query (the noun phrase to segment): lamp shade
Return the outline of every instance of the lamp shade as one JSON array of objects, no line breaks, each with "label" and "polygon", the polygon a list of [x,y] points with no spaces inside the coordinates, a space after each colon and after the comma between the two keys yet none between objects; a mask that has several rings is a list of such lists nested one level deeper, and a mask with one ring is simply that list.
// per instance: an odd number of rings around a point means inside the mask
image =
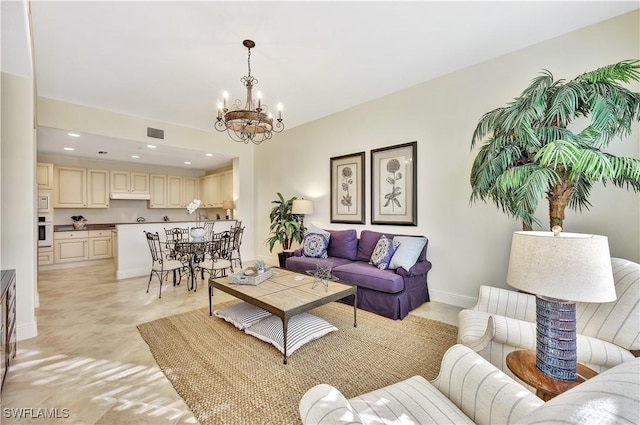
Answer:
[{"label": "lamp shade", "polygon": [[312,214],[314,211],[313,206],[313,202],[310,200],[301,199],[293,200],[292,209],[292,213],[297,215]]},{"label": "lamp shade", "polygon": [[225,200],[224,202],[223,200],[222,208],[225,209],[232,209],[234,208],[234,204],[233,201],[229,200]]},{"label": "lamp shade", "polygon": [[615,301],[616,297],[608,240],[606,236],[571,233],[560,233],[554,236],[554,232],[528,231],[520,231],[513,234],[507,279],[507,283],[515,288],[540,296],[579,302],[608,302]]}]

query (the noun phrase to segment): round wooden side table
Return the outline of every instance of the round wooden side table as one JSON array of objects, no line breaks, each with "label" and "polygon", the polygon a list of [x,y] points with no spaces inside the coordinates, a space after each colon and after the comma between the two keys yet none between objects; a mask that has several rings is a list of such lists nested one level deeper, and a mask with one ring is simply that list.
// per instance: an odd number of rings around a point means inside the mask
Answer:
[{"label": "round wooden side table", "polygon": [[597,372],[579,363],[577,365],[577,381],[561,381],[548,376],[539,370],[536,366],[536,352],[529,350],[519,350],[509,353],[506,357],[506,362],[508,367],[515,376],[536,389],[536,395],[543,400],[547,401],[564,392],[597,375]]}]

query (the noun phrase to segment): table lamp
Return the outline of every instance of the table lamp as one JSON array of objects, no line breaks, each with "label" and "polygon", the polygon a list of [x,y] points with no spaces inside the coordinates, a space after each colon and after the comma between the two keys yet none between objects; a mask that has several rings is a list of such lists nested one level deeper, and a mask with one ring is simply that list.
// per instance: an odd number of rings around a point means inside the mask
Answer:
[{"label": "table lamp", "polygon": [[576,344],[576,317],[575,310],[576,302],[610,302],[616,300],[616,295],[607,236],[571,233],[562,233],[560,226],[555,226],[552,232],[530,231],[520,231],[513,234],[507,278],[507,283],[513,287],[536,296],[536,315],[537,319],[536,332],[536,367],[548,376],[563,381],[575,381],[577,361]]},{"label": "table lamp", "polygon": [[224,202],[223,200],[222,208],[226,210],[226,218],[227,220],[231,219],[231,211],[234,207],[234,205],[233,201],[229,200],[225,200]]},{"label": "table lamp", "polygon": [[297,199],[292,202],[292,207],[291,214],[301,215],[301,225],[304,230],[304,214],[313,214],[314,210],[313,206],[313,202],[310,200],[301,199]]}]

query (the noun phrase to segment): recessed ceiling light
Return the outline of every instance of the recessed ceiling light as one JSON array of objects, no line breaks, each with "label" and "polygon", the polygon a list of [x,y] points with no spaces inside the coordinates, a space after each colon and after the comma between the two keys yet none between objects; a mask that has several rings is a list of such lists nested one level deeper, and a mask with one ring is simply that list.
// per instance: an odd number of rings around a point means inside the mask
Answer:
[{"label": "recessed ceiling light", "polygon": [[137,159],[141,157],[138,155],[131,155],[131,157]]},{"label": "recessed ceiling light", "polygon": [[189,161],[185,161],[184,164],[189,165],[191,165],[191,162]]},{"label": "recessed ceiling light", "polygon": [[74,148],[70,147],[64,147],[64,150],[69,151],[74,151]]},{"label": "recessed ceiling light", "polygon": [[207,153],[206,155],[207,157],[211,157],[214,155],[211,153]]},{"label": "recessed ceiling light", "polygon": [[158,146],[150,144],[146,146],[151,149],[154,149]]},{"label": "recessed ceiling light", "polygon": [[80,137],[80,134],[74,133],[68,133],[68,136],[73,137]]}]

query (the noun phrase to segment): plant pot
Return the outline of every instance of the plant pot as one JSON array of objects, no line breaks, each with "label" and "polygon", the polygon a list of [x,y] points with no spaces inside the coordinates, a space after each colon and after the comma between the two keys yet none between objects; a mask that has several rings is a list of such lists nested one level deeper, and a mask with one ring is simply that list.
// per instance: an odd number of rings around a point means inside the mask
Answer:
[{"label": "plant pot", "polygon": [[190,229],[190,234],[192,238],[193,241],[198,242],[204,241],[205,231],[206,230],[202,227],[194,227]]},{"label": "plant pot", "polygon": [[285,268],[286,266],[286,259],[294,255],[294,251],[284,251],[279,253],[278,252],[279,266],[281,268]]},{"label": "plant pot", "polygon": [[81,230],[85,228],[85,222],[83,221],[74,221],[73,224],[75,230]]}]

